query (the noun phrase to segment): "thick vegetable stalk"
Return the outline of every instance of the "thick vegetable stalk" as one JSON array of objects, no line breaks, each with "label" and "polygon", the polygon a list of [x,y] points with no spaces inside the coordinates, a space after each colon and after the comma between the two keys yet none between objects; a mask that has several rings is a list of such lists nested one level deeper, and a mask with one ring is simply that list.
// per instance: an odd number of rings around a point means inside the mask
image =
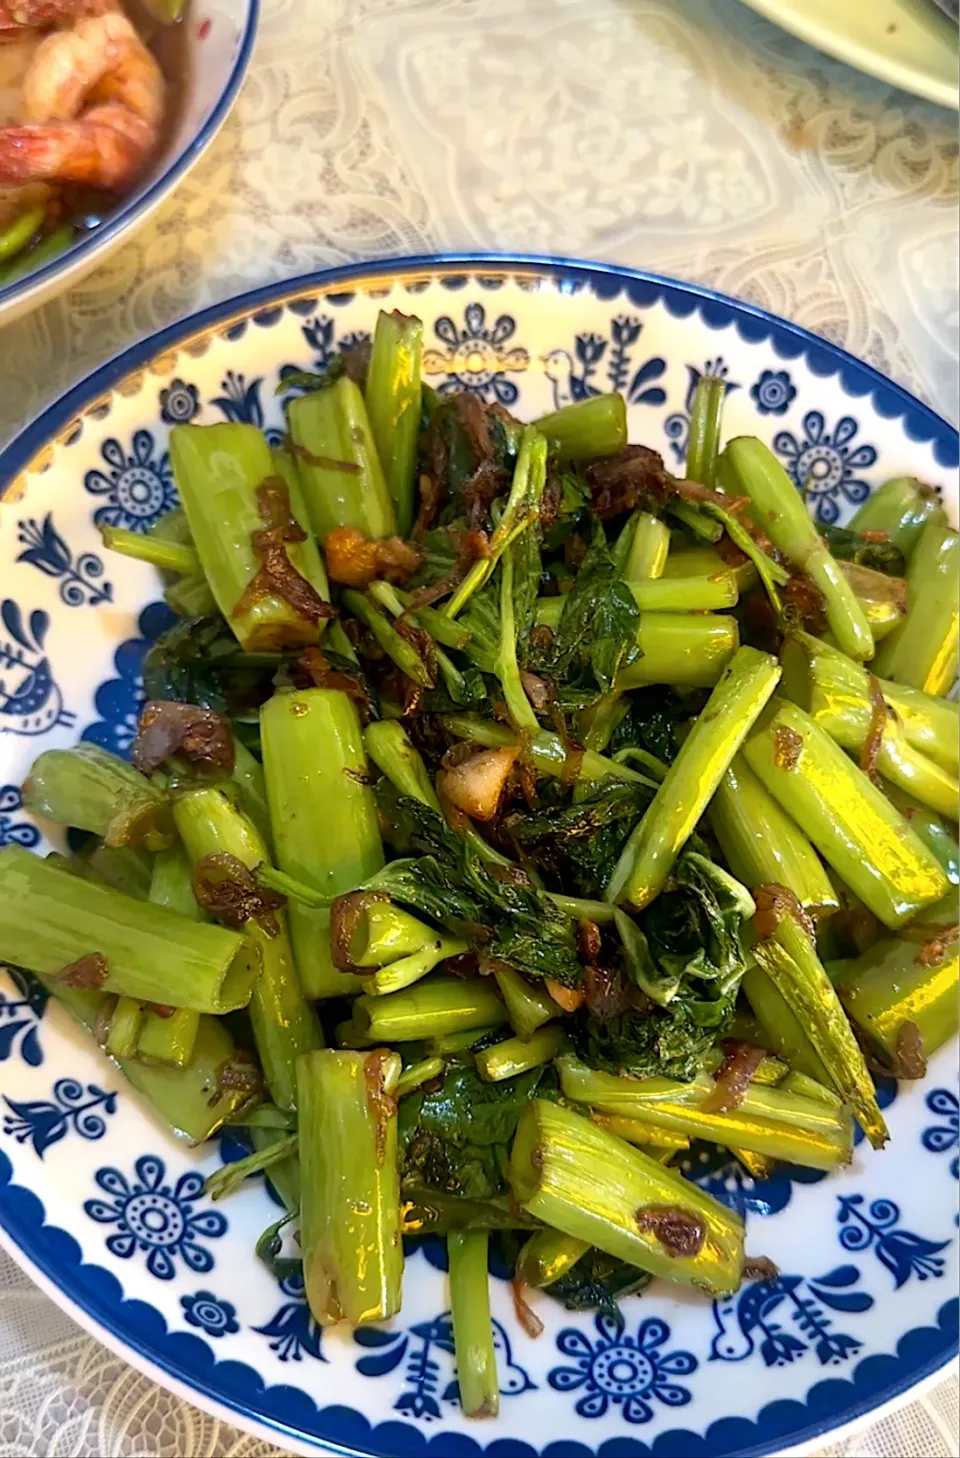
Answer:
[{"label": "thick vegetable stalk", "polygon": [[851,530],[861,534],[868,532],[884,532],[893,544],[909,559],[926,524],[931,521],[945,522],[945,514],[933,488],[912,477],[898,477],[888,481],[871,494],[855,513],[848,524]]},{"label": "thick vegetable stalk", "polygon": [[531,1234],[521,1251],[516,1263],[516,1277],[523,1284],[539,1289],[549,1287],[572,1269],[580,1258],[591,1248],[588,1242],[564,1234],[560,1231],[546,1227]]},{"label": "thick vegetable stalk", "polygon": [[165,908],[131,898],[109,887],[73,875],[14,845],[0,851],[0,946],[6,959],[48,979],[67,972],[67,983],[151,1002],[219,1014],[248,1005],[258,970],[256,959],[238,935],[222,927],[193,922]]},{"label": "thick vegetable stalk", "polygon": [[337,526],[355,526],[372,539],[393,536],[397,529],[396,513],[384,476],[362,392],[353,380],[344,375],[332,385],[292,400],[288,408],[288,420],[302,490],[312,527],[321,542]]},{"label": "thick vegetable stalk", "polygon": [[793,1068],[822,1083],[831,1083],[829,1075],[811,1042],[798,1013],[772,980],[765,970],[751,958],[741,984],[743,992],[760,1027],[764,1042],[773,1048]]},{"label": "thick vegetable stalk", "polygon": [[671,546],[662,575],[667,578],[710,577],[727,572],[732,572],[740,593],[744,593],[758,581],[758,573],[752,561],[748,560],[735,568],[726,563],[715,548],[709,545],[691,546],[681,544]]},{"label": "thick vegetable stalk", "polygon": [[509,1038],[481,1051],[476,1054],[476,1065],[481,1078],[489,1082],[497,1082],[514,1077],[552,1061],[562,1049],[567,1040],[564,1030],[558,1026],[548,1026],[540,1029],[525,1039],[519,1037]]},{"label": "thick vegetable stalk", "polygon": [[379,968],[430,946],[437,938],[437,931],[409,913],[387,901],[375,901],[361,907],[352,923],[352,929],[346,947],[350,960],[359,968]]},{"label": "thick vegetable stalk", "polygon": [[631,582],[658,579],[664,574],[670,548],[670,530],[663,521],[647,512],[637,511],[630,523],[631,534],[622,569],[623,578]]},{"label": "thick vegetable stalk", "polygon": [[728,443],[723,454],[727,471],[724,484],[749,496],[754,517],[776,547],[815,583],[824,597],[827,622],[841,649],[860,662],[873,657],[874,645],[869,625],[852,589],[813,524],[804,501],[782,466],[767,446],[754,437],[738,437]]},{"label": "thick vegetable stalk", "polygon": [[806,1099],[777,1088],[749,1086],[737,1108],[720,1113],[703,1108],[715,1085],[706,1075],[686,1084],[662,1078],[635,1080],[592,1070],[567,1053],[557,1060],[562,1092],[569,1101],[586,1104],[601,1114],[635,1121],[636,1137],[642,1143],[650,1142],[654,1130],[708,1140],[732,1150],[742,1150],[816,1169],[831,1170],[849,1163],[852,1153],[852,1128],[849,1118],[817,1101]]},{"label": "thick vegetable stalk", "polygon": [[843,748],[861,756],[867,746],[875,771],[915,798],[942,815],[958,818],[960,789],[956,776],[913,748],[884,699],[879,681],[871,679],[867,671],[837,650],[804,633],[787,638],[780,653],[784,671],[783,692],[800,706]]},{"label": "thick vegetable stalk", "polygon": [[876,671],[883,676],[933,695],[947,694],[956,678],[960,659],[960,536],[945,525],[930,521],[925,527],[909,563],[907,576],[908,614],[906,621],[885,639],[877,655]]},{"label": "thick vegetable stalk", "polygon": [[378,720],[368,725],[363,733],[364,746],[371,759],[401,794],[416,798],[439,813],[440,805],[431,779],[419,753],[410,741],[402,725],[397,720]]},{"label": "thick vegetable stalk", "polygon": [[301,1173],[301,1237],[306,1295],[314,1319],[324,1327],[344,1320],[354,1327],[388,1319],[400,1309],[403,1256],[401,1239],[396,1100],[401,1064],[399,1055],[381,1049],[371,1052],[320,1050],[304,1055],[298,1063],[299,1150]]},{"label": "thick vegetable stalk", "polygon": [[135,999],[127,997],[119,997],[110,1017],[106,1037],[105,1048],[109,1055],[119,1060],[135,1057],[139,1037],[144,1018],[143,1005]]},{"label": "thick vegetable stalk", "polygon": [[465,1416],[475,1418],[496,1417],[499,1410],[499,1385],[495,1356],[487,1270],[489,1234],[487,1230],[451,1231],[447,1238],[449,1265],[450,1297],[461,1408]]},{"label": "thick vegetable stalk", "polygon": [[353,1022],[356,1029],[373,1043],[405,1042],[433,1038],[507,1022],[507,1010],[487,979],[458,980],[440,977],[423,981],[385,996],[372,997],[365,995],[357,998],[353,1006]]},{"label": "thick vegetable stalk", "polygon": [[[895,786],[884,782],[883,787],[887,796],[906,818],[914,832],[932,852],[945,872],[953,888],[960,884],[960,848],[958,844],[956,827],[951,826],[927,808],[914,801]],[[935,913],[935,907],[929,909],[922,914],[924,920]]]},{"label": "thick vegetable stalk", "polygon": [[419,949],[386,964],[361,980],[364,994],[375,996],[389,995],[411,986],[424,977],[444,960],[461,955],[469,951],[469,944],[465,941],[427,928],[428,938]]},{"label": "thick vegetable stalk", "polygon": [[79,855],[72,860],[71,866],[78,868],[80,872],[139,899],[146,900],[149,895],[154,863],[169,852],[159,852],[156,856],[131,846],[111,847],[101,841],[95,842],[90,846],[85,846]]},{"label": "thick vegetable stalk", "polygon": [[444,1059],[439,1056],[433,1056],[421,1060],[404,1068],[397,1085],[396,1096],[401,1099],[444,1073]]},{"label": "thick vegetable stalk", "polygon": [[[115,1061],[131,1085],[143,1096],[174,1134],[198,1145],[214,1135],[222,1125],[239,1117],[245,1108],[258,1100],[261,1090],[255,1068],[239,1054],[225,1025],[215,1017],[202,1016],[189,1064],[183,1068],[147,1065],[133,1058],[117,1057]],[[103,1025],[105,1013],[113,999],[91,990],[82,990],[65,984],[54,975],[37,974],[47,989],[81,1026],[94,1035]]]},{"label": "thick vegetable stalk", "polygon": [[719,376],[703,375],[697,383],[691,406],[685,468],[686,478],[712,488],[715,483],[720,445],[721,424],[724,404],[729,383]]},{"label": "thick vegetable stalk", "polygon": [[[739,628],[735,618],[724,615],[656,611],[643,616],[637,635],[638,658],[621,674],[617,682],[618,692],[652,684],[663,684],[679,688],[714,687],[739,646]],[[538,625],[556,627],[563,609],[563,597],[538,599],[536,615]]]},{"label": "thick vegetable stalk", "polygon": [[193,891],[191,863],[181,847],[177,844],[157,854],[154,858],[148,898],[153,904],[166,907],[192,920],[201,921],[206,919],[197,902]]},{"label": "thick vegetable stalk", "polygon": [[[269,651],[317,642],[319,623],[298,613],[284,597],[269,592],[252,601],[243,601],[246,590],[262,568],[252,538],[266,526],[257,497],[258,488],[277,473],[268,443],[256,427],[243,424],[225,423],[207,426],[187,425],[173,427],[170,438],[170,453],[179,492],[190,526],[194,545],[218,607],[247,651]],[[305,541],[283,544],[290,563],[322,599],[328,597],[326,577],[315,541],[308,535]]]},{"label": "thick vegetable stalk", "polygon": [[[319,1024],[301,989],[284,912],[273,912],[274,925],[268,929],[252,918],[243,927],[245,939],[258,951],[261,970],[253,989],[249,1010],[257,1050],[272,1099],[280,1109],[296,1108],[297,1057],[323,1045]],[[176,796],[173,815],[183,844],[195,867],[208,856],[225,855],[233,858],[250,872],[267,859],[266,848],[254,825],[218,788],[199,788]]]},{"label": "thick vegetable stalk", "polygon": [[131,765],[93,743],[82,743],[69,750],[49,749],[37,757],[23,786],[23,803],[33,814],[97,834],[110,846],[136,845],[153,851],[170,844],[172,837],[168,797]]},{"label": "thick vegetable stalk", "polygon": [[731,571],[723,571],[711,576],[695,575],[688,577],[672,576],[646,580],[628,579],[628,585],[638,607],[643,612],[693,613],[726,609],[737,605],[739,593],[735,574]]},{"label": "thick vegetable stalk", "polygon": [[[384,865],[374,796],[364,780],[367,768],[357,711],[345,694],[337,690],[312,689],[276,694],[261,709],[261,740],[276,859],[278,867],[331,900],[364,882]],[[359,990],[359,979],[336,968],[330,946],[330,910],[289,904],[288,919],[302,989],[309,999],[328,997]]]},{"label": "thick vegetable stalk", "polygon": [[737,1290],[741,1280],[744,1260],[742,1220],[691,1183],[569,1109],[537,1098],[529,1103],[521,1116],[511,1156],[510,1181],[514,1196],[527,1212],[562,1232],[654,1274],[719,1294]]},{"label": "thick vegetable stalk", "polygon": [[411,532],[416,511],[416,458],[420,427],[422,384],[421,379],[422,323],[419,318],[381,311],[376,324],[365,392],[369,421],[379,459],[382,464],[388,492],[393,502],[399,534],[405,538]]},{"label": "thick vegetable stalk", "polygon": [[880,679],[880,685],[884,698],[896,715],[904,735],[911,746],[940,765],[956,774],[960,763],[960,705],[954,700],[937,697],[888,679]]},{"label": "thick vegetable stalk", "polygon": [[781,672],[775,658],[746,646],[738,651],[687,737],[639,825],[633,831],[616,866],[605,895],[612,903],[628,902],[641,909],[650,903],[662,888],[677,857],[696,826],[738,749],[776,686]]},{"label": "thick vegetable stalk", "polygon": [[616,454],[627,445],[627,428],[626,405],[623,395],[615,394],[599,395],[573,403],[540,418],[536,423],[537,429],[547,438],[551,449],[562,461],[585,460]]},{"label": "thick vegetable stalk", "polygon": [[877,787],[852,762],[830,736],[796,705],[777,699],[744,745],[744,758],[772,796],[803,831],[838,875],[883,923],[894,928],[944,895],[948,885],[939,863]]},{"label": "thick vegetable stalk", "polygon": [[136,1057],[143,1062],[158,1063],[181,1069],[189,1063],[200,1028],[201,1015],[192,1009],[180,1008],[161,1012],[153,1008],[145,1008],[136,1046]]},{"label": "thick vegetable stalk", "polygon": [[899,1076],[919,1076],[916,1066],[909,1075],[902,1066],[904,1051],[904,1025],[911,1023],[919,1034],[919,1048],[914,1039],[909,1051],[920,1055],[919,1072],[923,1070],[923,1061],[958,1033],[958,982],[960,978],[960,951],[956,940],[938,940],[934,934],[926,945],[912,941],[885,939],[844,967],[836,982],[837,992],[845,1010],[870,1041],[884,1051]]},{"label": "thick vegetable stalk", "polygon": [[531,984],[522,975],[506,965],[497,965],[494,969],[494,976],[508,1013],[510,1022],[519,1040],[528,1040],[546,1023],[557,1017],[560,1012],[559,1007],[549,995]]},{"label": "thick vegetable stalk", "polygon": [[738,754],[727,769],[714,795],[709,812],[710,825],[733,874],[751,890],[773,882],[788,888],[806,909],[816,915],[840,907],[837,894],[819,858],[808,840],[751,771],[742,754]]},{"label": "thick vegetable stalk", "polygon": [[768,937],[757,941],[752,950],[757,962],[794,1012],[837,1092],[850,1106],[874,1148],[881,1148],[888,1138],[886,1125],[877,1103],[874,1085],[859,1046],[830,980],[818,958],[815,944],[807,929],[791,909],[774,910],[777,921]]},{"label": "thick vegetable stalk", "polygon": [[444,607],[446,616],[455,618],[469,599],[489,578],[507,547],[539,517],[540,505],[546,481],[547,441],[536,428],[529,426],[523,430],[512,483],[502,516],[490,537],[488,555],[475,561]]}]

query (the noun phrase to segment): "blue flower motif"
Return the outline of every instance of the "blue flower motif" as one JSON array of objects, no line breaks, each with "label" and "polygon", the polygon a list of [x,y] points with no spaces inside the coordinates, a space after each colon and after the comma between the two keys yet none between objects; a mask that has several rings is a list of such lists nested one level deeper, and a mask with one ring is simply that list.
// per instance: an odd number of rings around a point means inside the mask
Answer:
[{"label": "blue flower motif", "polygon": [[672,1381],[674,1377],[691,1375],[697,1368],[697,1359],[686,1351],[676,1351],[664,1354],[661,1349],[670,1336],[670,1328],[661,1318],[651,1317],[641,1322],[636,1337],[627,1334],[619,1323],[604,1312],[594,1319],[599,1338],[594,1344],[583,1332],[573,1328],[564,1329],[557,1337],[557,1347],[563,1354],[575,1360],[575,1365],[555,1367],[548,1375],[548,1381],[555,1390],[567,1392],[585,1388],[584,1394],[575,1405],[577,1413],[586,1418],[600,1418],[606,1414],[611,1403],[620,1406],[625,1420],[633,1424],[647,1423],[655,1416],[651,1402],[655,1399],[671,1407],[685,1406],[692,1399],[688,1389]]},{"label": "blue flower motif", "polygon": [[29,849],[34,847],[40,842],[40,833],[37,827],[28,823],[16,823],[13,818],[14,814],[22,809],[22,795],[19,787],[12,785],[2,785],[0,789],[0,848],[13,843]]},{"label": "blue flower motif", "polygon": [[212,399],[211,404],[219,409],[228,421],[255,425],[262,430],[264,419],[263,409],[260,398],[260,393],[263,383],[263,377],[252,378],[248,383],[245,375],[228,370],[220,385],[224,395]]},{"label": "blue flower motif", "polygon": [[42,735],[57,725],[71,727],[76,715],[64,709],[62,693],[54,678],[50,662],[44,653],[44,645],[50,622],[49,614],[39,608],[31,612],[25,623],[22,608],[10,598],[0,601],[0,731],[30,737]]},{"label": "blue flower motif", "polygon": [[[812,1347],[821,1365],[836,1365],[852,1356],[864,1345],[860,1339],[832,1329],[832,1319],[823,1312],[822,1306],[845,1313],[863,1313],[873,1306],[873,1298],[866,1293],[851,1290],[860,1274],[856,1267],[847,1264],[807,1282],[803,1276],[779,1274],[768,1280],[756,1281],[742,1287],[736,1295],[714,1300],[713,1309],[717,1332],[712,1341],[710,1359],[739,1363],[752,1355],[760,1338],[759,1353],[766,1367],[786,1366],[804,1355]],[[784,1330],[772,1317],[779,1307],[791,1315],[799,1335]],[[802,1294],[805,1283],[810,1295]]]},{"label": "blue flower motif", "polygon": [[897,1227],[900,1217],[900,1208],[892,1201],[882,1198],[872,1201],[868,1210],[864,1210],[864,1196],[858,1194],[850,1196],[839,1196],[840,1243],[848,1251],[860,1251],[872,1247],[879,1260],[894,1275],[895,1289],[900,1289],[914,1273],[920,1281],[943,1276],[945,1261],[937,1253],[949,1246],[950,1241],[936,1242]]},{"label": "blue flower motif", "polygon": [[4,1096],[4,1101],[12,1113],[4,1116],[3,1132],[13,1135],[19,1144],[31,1142],[36,1153],[41,1159],[49,1146],[61,1140],[72,1128],[81,1138],[92,1141],[103,1137],[106,1130],[105,1115],[111,1115],[116,1111],[117,1093],[105,1091],[92,1083],[85,1090],[82,1083],[70,1078],[61,1078],[54,1083],[51,1100],[16,1102]]},{"label": "blue flower motif", "polygon": [[[956,1093],[947,1089],[934,1089],[926,1095],[926,1107],[932,1113],[946,1122],[928,1127],[922,1134],[923,1147],[933,1153],[939,1154],[957,1150],[960,1143],[960,1103]],[[955,1154],[950,1166],[950,1172],[954,1178],[960,1177],[960,1155]]]},{"label": "blue flower motif", "polygon": [[870,495],[870,485],[855,474],[874,465],[877,458],[876,449],[867,443],[854,447],[852,443],[859,428],[857,421],[848,415],[840,419],[832,433],[826,429],[825,417],[820,411],[810,411],[803,417],[803,434],[799,440],[789,431],[778,432],[774,440],[774,449],[784,460],[789,474],[805,496],[814,502],[817,517],[826,524],[836,522],[840,513],[839,496],[854,505],[861,503]]},{"label": "blue flower motif", "polygon": [[189,423],[199,411],[199,387],[175,377],[168,386],[159,392],[160,415],[163,422],[171,426]]},{"label": "blue flower motif", "polygon": [[758,379],[750,388],[749,392],[761,414],[783,416],[797,395],[796,387],[792,383],[790,373],[785,370],[775,371],[764,369]]},{"label": "blue flower motif", "polygon": [[139,715],[142,704],[142,665],[149,647],[177,620],[164,602],[147,605],[137,621],[141,636],[121,643],[114,656],[114,663],[118,676],[101,684],[96,691],[94,701],[99,718],[84,729],[81,735],[82,740],[95,743],[123,757],[127,756],[136,734]]},{"label": "blue flower motif", "polygon": [[304,1283],[302,1271],[298,1271],[278,1283],[281,1291],[291,1299],[280,1307],[269,1321],[262,1326],[252,1328],[255,1332],[270,1338],[269,1346],[278,1356],[280,1361],[301,1361],[304,1353],[320,1361],[327,1361],[322,1351],[322,1330],[312,1316],[304,1295]]},{"label": "blue flower motif", "polygon": [[107,496],[109,503],[95,510],[93,521],[98,526],[113,526],[144,533],[163,515],[179,504],[168,452],[156,454],[152,432],[140,428],[134,433],[131,452],[128,456],[117,439],[109,438],[103,444],[100,451],[108,471],[90,470],[84,476],[84,489],[96,496]]},{"label": "blue flower motif", "polygon": [[202,1329],[207,1335],[216,1338],[239,1331],[235,1308],[231,1303],[216,1298],[211,1292],[203,1290],[191,1296],[180,1297],[180,1302],[187,1322],[191,1325]]},{"label": "blue flower motif", "polygon": [[158,1156],[146,1155],[135,1161],[136,1178],[132,1183],[116,1168],[102,1168],[95,1174],[96,1183],[111,1199],[92,1199],[83,1203],[87,1216],[101,1224],[115,1224],[119,1229],[106,1240],[107,1249],[117,1257],[127,1259],[137,1250],[147,1253],[146,1267],[157,1279],[168,1280],[174,1277],[178,1255],[194,1271],[207,1274],[214,1266],[214,1257],[198,1242],[198,1237],[219,1238],[227,1231],[227,1220],[218,1210],[197,1211],[194,1204],[204,1189],[204,1177],[194,1170],[183,1174],[173,1188],[164,1182],[165,1164]]},{"label": "blue flower motif", "polygon": [[[22,996],[13,1000],[0,991],[0,1062],[6,1061],[17,1049],[19,1039],[19,1055],[30,1067],[39,1067],[43,1061],[43,1053],[38,1036],[38,1025],[44,1014],[49,995],[41,983],[30,975],[8,967],[7,973]],[[22,840],[16,843],[29,844]],[[34,827],[21,827],[28,830]]]},{"label": "blue flower motif", "polygon": [[113,600],[113,590],[110,583],[96,581],[103,576],[104,567],[102,559],[94,553],[83,553],[75,560],[66,542],[54,526],[52,513],[47,513],[41,525],[34,518],[18,522],[18,539],[25,548],[15,560],[35,566],[46,576],[60,579],[59,596],[67,606],[98,605]]},{"label": "blue flower motif", "polygon": [[516,322],[510,315],[500,315],[491,326],[487,326],[485,306],[478,302],[467,304],[464,313],[465,324],[461,330],[448,315],[438,319],[434,326],[437,337],[446,348],[424,350],[423,367],[425,375],[444,373],[449,377],[437,387],[442,394],[466,388],[484,400],[495,400],[508,407],[517,401],[518,387],[504,375],[526,370],[529,364],[529,353],[521,347],[504,348],[516,331]]}]

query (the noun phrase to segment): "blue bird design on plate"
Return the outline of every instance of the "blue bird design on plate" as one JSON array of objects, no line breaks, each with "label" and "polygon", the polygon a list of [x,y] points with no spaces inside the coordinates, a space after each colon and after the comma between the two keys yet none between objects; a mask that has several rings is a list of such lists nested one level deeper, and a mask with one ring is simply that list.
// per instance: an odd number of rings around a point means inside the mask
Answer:
[{"label": "blue bird design on plate", "polygon": [[63,698],[44,648],[50,620],[46,611],[36,609],[24,620],[23,610],[12,598],[0,601],[0,622],[8,637],[0,636],[0,731],[28,737],[40,736],[55,726],[71,727],[76,716],[64,707]]},{"label": "blue bird design on plate", "polygon": [[[710,1360],[738,1362],[748,1359],[757,1349],[766,1367],[788,1365],[812,1349],[821,1365],[836,1365],[854,1355],[864,1344],[860,1338],[832,1330],[832,1319],[821,1309],[825,1306],[842,1313],[861,1314],[873,1307],[873,1298],[866,1293],[852,1290],[861,1273],[853,1265],[840,1266],[821,1277],[808,1280],[801,1275],[778,1274],[771,1279],[751,1282],[734,1295],[713,1301],[713,1312],[717,1331],[711,1343]],[[771,1318],[778,1309],[789,1314],[797,1330],[792,1333]]]},{"label": "blue bird design on plate", "polygon": [[[662,405],[667,397],[659,382],[667,369],[663,357],[653,356],[634,368],[632,351],[641,336],[644,326],[641,320],[633,316],[619,315],[610,321],[610,340],[598,332],[582,333],[575,337],[574,355],[564,348],[553,349],[542,357],[544,370],[552,386],[554,409],[595,396],[607,390],[621,392],[629,404]],[[594,377],[603,362],[606,366],[603,386],[595,384]]]}]

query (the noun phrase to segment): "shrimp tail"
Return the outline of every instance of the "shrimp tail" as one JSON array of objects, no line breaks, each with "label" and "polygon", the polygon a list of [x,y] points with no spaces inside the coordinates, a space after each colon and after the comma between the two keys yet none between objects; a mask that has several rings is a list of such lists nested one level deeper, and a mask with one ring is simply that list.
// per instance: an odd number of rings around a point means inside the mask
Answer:
[{"label": "shrimp tail", "polygon": [[[91,110],[81,121],[36,124],[0,129],[0,185],[18,185],[38,181],[79,183],[117,192],[129,186],[143,162],[153,136],[144,124],[121,108],[109,104]],[[138,130],[148,135],[137,135]]]}]

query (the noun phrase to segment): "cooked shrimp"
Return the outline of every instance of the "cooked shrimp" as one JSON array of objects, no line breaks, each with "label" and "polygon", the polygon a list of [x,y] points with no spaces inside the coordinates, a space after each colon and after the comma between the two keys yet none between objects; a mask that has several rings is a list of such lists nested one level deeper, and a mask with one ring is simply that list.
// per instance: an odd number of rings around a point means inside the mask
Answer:
[{"label": "cooked shrimp", "polygon": [[119,191],[130,185],[156,145],[164,104],[164,81],[157,62],[124,15],[117,11],[81,19],[71,30],[52,33],[38,44],[21,89],[21,113],[26,124],[0,128],[0,185],[42,180],[79,183]]},{"label": "cooked shrimp", "polygon": [[70,22],[82,15],[90,15],[113,7],[113,0],[0,0],[0,39],[7,34],[33,28],[45,28]]}]

